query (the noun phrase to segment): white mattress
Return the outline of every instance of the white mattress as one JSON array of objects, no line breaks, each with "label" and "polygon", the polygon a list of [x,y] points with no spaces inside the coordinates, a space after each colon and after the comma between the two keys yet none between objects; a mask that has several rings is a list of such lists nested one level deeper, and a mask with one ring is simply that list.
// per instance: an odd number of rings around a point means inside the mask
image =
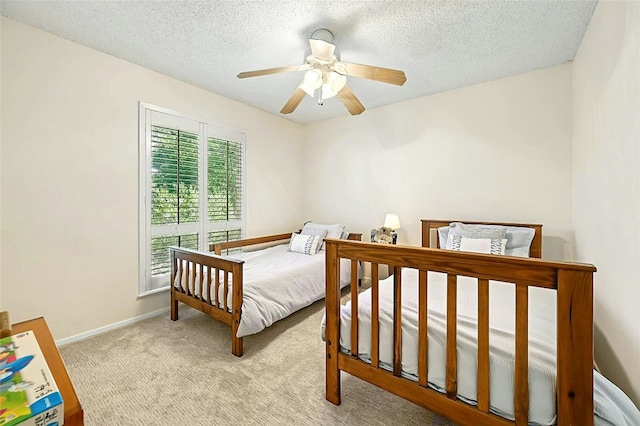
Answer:
[{"label": "white mattress", "polygon": [[[530,421],[542,425],[554,424],[556,419],[555,393],[555,310],[555,293],[551,290],[531,288],[529,295],[529,347]],[[491,281],[490,287],[490,410],[506,418],[514,420],[513,386],[514,380],[515,292],[514,285]],[[458,329],[458,397],[471,403],[476,403],[477,375],[477,302],[476,279],[459,276],[457,293]],[[428,325],[428,381],[433,388],[444,391],[446,375],[446,275],[429,271],[428,284],[428,302],[429,306]],[[411,269],[402,269],[402,370],[405,377],[417,379],[418,353],[418,271]],[[393,364],[393,275],[379,284],[380,360],[387,369]],[[359,293],[359,356],[370,362],[371,310],[371,289]],[[350,351],[351,303],[341,306],[341,347],[346,351]]]},{"label": "white mattress", "polygon": [[[324,297],[325,293],[325,252],[321,251],[315,255],[308,255],[287,251],[288,244],[282,244],[270,248],[229,256],[245,261],[243,268],[243,302],[241,319],[236,337],[241,337],[257,333],[276,322]],[[341,286],[347,285],[350,280],[349,260],[341,268]],[[226,307],[230,310],[232,305],[231,275]],[[220,286],[218,301],[224,300],[224,286]],[[198,274],[195,282],[199,282]],[[212,284],[211,291],[215,291]]]}]

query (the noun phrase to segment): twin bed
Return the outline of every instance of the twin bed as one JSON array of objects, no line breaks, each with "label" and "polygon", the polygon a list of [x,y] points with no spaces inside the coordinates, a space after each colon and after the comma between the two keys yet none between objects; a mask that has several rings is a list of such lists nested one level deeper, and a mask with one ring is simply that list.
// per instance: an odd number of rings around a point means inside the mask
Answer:
[{"label": "twin bed", "polygon": [[[231,352],[237,356],[243,356],[243,337],[257,333],[275,322],[324,297],[325,281],[325,254],[311,243],[321,244],[328,228],[331,236],[360,240],[361,234],[343,232],[343,225],[314,226],[306,223],[301,233],[318,234],[317,238],[309,238],[297,233],[289,233],[246,239],[211,245],[210,250],[214,253],[204,253],[182,248],[171,248],[171,319],[175,321],[178,317],[179,301],[231,326]],[[344,269],[340,281],[343,287],[351,281],[351,274],[358,272]],[[222,256],[223,251],[245,248],[251,250],[229,256]],[[292,245],[292,237],[296,241],[302,239],[303,244],[296,246]]]},{"label": "twin bed", "polygon": [[[341,371],[360,378],[461,424],[474,425],[540,424],[545,425],[631,425],[640,424],[640,414],[625,394],[593,370],[593,273],[597,270],[592,265],[541,260],[541,225],[483,223],[487,228],[503,226],[513,231],[505,246],[498,238],[477,238],[493,242],[485,248],[492,253],[495,248],[508,256],[462,252],[450,246],[452,238],[437,234],[450,226],[451,221],[422,220],[422,247],[392,246],[358,242],[327,241],[327,262],[326,314],[323,323],[326,346],[326,400],[340,405]],[[357,263],[370,262],[372,274],[371,288],[360,293],[352,282],[349,302],[341,306],[341,292],[335,281],[344,259]],[[525,253],[518,246],[520,232],[528,228],[533,237]],[[388,265],[393,272],[386,280],[378,280],[378,265]],[[439,249],[446,240],[448,250]]]},{"label": "twin bed", "polygon": [[[259,331],[295,311],[326,296],[326,310],[322,328],[326,344],[326,399],[340,405],[341,370],[371,383],[461,424],[478,425],[535,424],[594,425],[594,374],[596,382],[596,413],[609,410],[596,424],[632,424],[640,415],[622,392],[593,370],[593,274],[596,270],[593,265],[542,261],[542,225],[522,224],[488,224],[528,230],[533,238],[526,242],[527,259],[512,243],[520,237],[513,233],[501,239],[491,238],[489,249],[509,256],[443,250],[439,247],[470,242],[440,234],[452,221],[422,220],[422,248],[360,242],[360,234],[350,234],[347,240],[325,235],[325,251],[312,256],[289,252],[285,244],[232,257],[221,256],[222,250],[272,243],[286,243],[293,234],[283,234],[212,245],[212,255],[172,247],[171,319],[178,319],[178,302],[185,303],[231,326],[232,354],[243,355],[242,337]],[[365,263],[371,264],[371,288],[362,292],[358,285],[360,267]],[[378,265],[388,265],[393,274],[385,280],[378,280]],[[349,303],[341,305],[342,288],[351,283]],[[309,262],[322,269],[319,282],[317,273],[303,272]]]}]

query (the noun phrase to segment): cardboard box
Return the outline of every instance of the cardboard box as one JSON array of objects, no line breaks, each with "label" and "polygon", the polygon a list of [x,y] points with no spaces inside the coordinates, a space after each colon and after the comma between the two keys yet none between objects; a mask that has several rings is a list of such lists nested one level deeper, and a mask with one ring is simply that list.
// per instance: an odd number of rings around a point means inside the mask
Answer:
[{"label": "cardboard box", "polygon": [[44,357],[35,336],[31,330],[0,339],[0,426],[58,426],[64,424],[64,409],[62,397]]}]

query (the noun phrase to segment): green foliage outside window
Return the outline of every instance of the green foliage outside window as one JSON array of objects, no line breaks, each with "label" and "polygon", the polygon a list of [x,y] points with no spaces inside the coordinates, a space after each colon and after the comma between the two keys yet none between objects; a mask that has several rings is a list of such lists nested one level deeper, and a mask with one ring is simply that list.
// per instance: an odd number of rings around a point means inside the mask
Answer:
[{"label": "green foliage outside window", "polygon": [[[199,138],[197,134],[160,126],[152,126],[151,163],[151,225],[168,225],[200,222],[200,209]],[[209,138],[207,142],[207,219],[209,223],[242,220],[242,144],[214,138]],[[182,235],[157,236],[152,238],[152,275],[168,272],[170,268],[168,247],[175,246],[198,249],[198,233]],[[210,232],[207,239],[211,242],[222,242],[241,238],[241,229]]]}]

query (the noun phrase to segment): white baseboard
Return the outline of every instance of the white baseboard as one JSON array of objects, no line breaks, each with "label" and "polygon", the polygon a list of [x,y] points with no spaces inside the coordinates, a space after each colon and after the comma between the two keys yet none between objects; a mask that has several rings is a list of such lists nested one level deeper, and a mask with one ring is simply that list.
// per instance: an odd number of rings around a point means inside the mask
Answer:
[{"label": "white baseboard", "polygon": [[168,313],[171,309],[168,307],[162,309],[119,322],[102,327],[83,333],[78,334],[70,337],[58,340],[55,342],[57,346],[61,346],[67,344],[76,342],[100,334],[135,323],[146,319]]}]

